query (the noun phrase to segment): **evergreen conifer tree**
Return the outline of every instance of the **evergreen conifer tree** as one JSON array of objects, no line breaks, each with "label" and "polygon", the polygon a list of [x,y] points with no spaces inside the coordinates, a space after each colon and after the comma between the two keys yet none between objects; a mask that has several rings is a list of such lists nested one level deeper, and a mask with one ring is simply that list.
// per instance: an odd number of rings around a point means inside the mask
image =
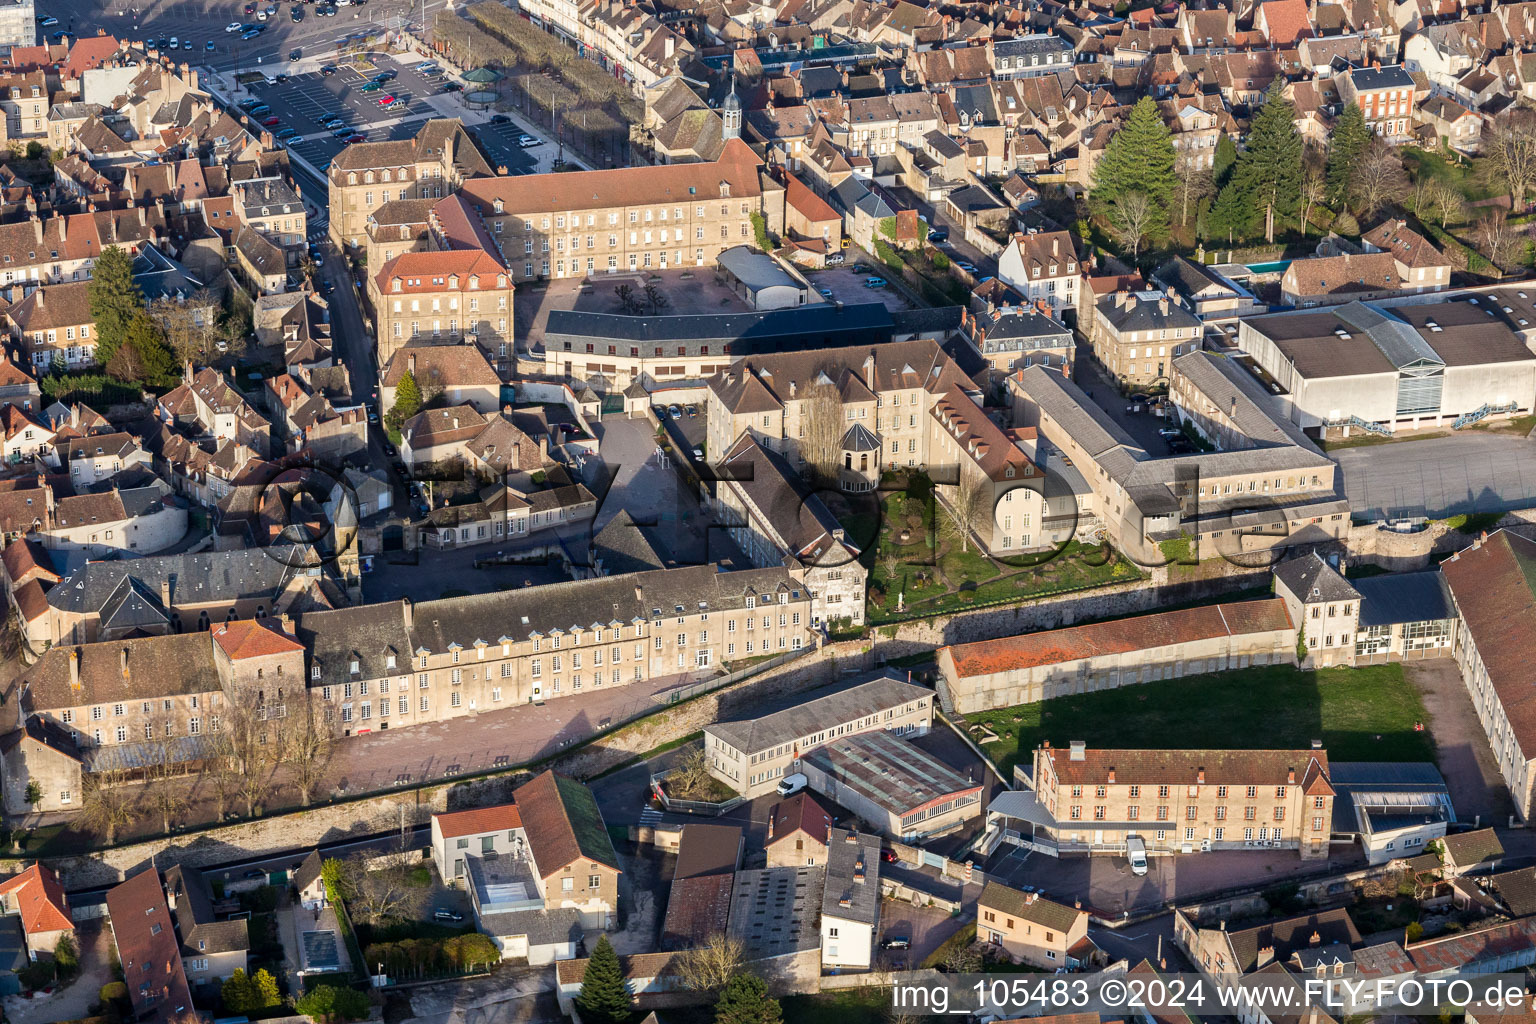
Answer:
[{"label": "evergreen conifer tree", "polygon": [[607,937],[603,935],[599,939],[588,962],[576,1003],[582,1019],[587,1024],[623,1024],[630,1019],[632,1004],[619,959]]},{"label": "evergreen conifer tree", "polygon": [[1333,205],[1341,207],[1348,205],[1351,179],[1358,162],[1370,145],[1372,138],[1371,131],[1358,104],[1351,103],[1347,105],[1338,120],[1330,137],[1326,169],[1327,199]]},{"label": "evergreen conifer tree", "polygon": [[1147,95],[1137,101],[1128,118],[1112,138],[1094,169],[1094,185],[1090,198],[1096,212],[1107,214],[1124,195],[1140,192],[1156,205],[1158,233],[1166,232],[1170,205],[1175,184],[1175,156],[1170,133],[1159,112],[1155,102]]},{"label": "evergreen conifer tree", "polygon": [[87,293],[90,311],[96,327],[96,359],[103,367],[127,339],[135,318],[145,312],[145,301],[141,290],[132,277],[132,258],[122,247],[110,246],[102,250],[94,265]]}]

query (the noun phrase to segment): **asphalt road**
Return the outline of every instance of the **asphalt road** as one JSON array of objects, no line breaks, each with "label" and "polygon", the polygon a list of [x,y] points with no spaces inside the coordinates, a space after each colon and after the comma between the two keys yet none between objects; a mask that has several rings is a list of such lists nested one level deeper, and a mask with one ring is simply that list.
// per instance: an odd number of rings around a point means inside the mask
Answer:
[{"label": "asphalt road", "polygon": [[1500,512],[1531,505],[1536,499],[1536,440],[1510,435],[1468,431],[1448,437],[1377,444],[1329,452],[1341,468],[1353,516],[1371,519],[1414,517],[1444,518],[1455,514]]},{"label": "asphalt road", "polygon": [[[267,21],[262,35],[246,43],[224,29],[230,22],[258,23],[255,16],[244,14],[244,3],[233,0],[110,0],[104,4],[80,0],[53,0],[37,9],[59,19],[60,24],[48,30],[94,34],[98,26],[122,39],[137,40],[174,36],[194,43],[192,50],[178,50],[176,55],[190,63],[221,69],[282,63],[293,47],[330,49],[336,40],[351,33],[427,25],[444,5],[443,0],[370,0],[365,7],[340,7],[335,17],[318,18],[312,5],[305,5],[302,22],[291,22],[291,2],[279,3],[277,15]],[[214,52],[205,50],[208,42],[215,44]]]}]

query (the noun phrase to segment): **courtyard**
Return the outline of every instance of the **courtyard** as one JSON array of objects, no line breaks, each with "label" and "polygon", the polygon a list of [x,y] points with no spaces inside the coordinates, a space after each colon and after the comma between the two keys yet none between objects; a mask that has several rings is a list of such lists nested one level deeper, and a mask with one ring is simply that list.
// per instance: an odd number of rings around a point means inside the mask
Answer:
[{"label": "courtyard", "polygon": [[840,517],[851,541],[862,548],[861,560],[870,573],[865,617],[871,625],[923,616],[941,615],[973,607],[1014,602],[1140,578],[1139,571],[1110,547],[1070,542],[1062,548],[996,559],[969,542],[963,544],[948,513],[934,496],[932,484],[920,476],[908,480],[905,487],[849,499],[853,506]]},{"label": "courtyard", "polygon": [[974,737],[1008,778],[1015,764],[1030,764],[1034,750],[1046,741],[1063,746],[1077,739],[1092,747],[1133,748],[1162,745],[1171,748],[1306,749],[1318,739],[1332,761],[1436,761],[1437,752],[1424,703],[1398,663],[1305,671],[1281,664],[1129,686],[967,715]]},{"label": "courtyard", "polygon": [[[641,307],[640,315],[662,315],[725,314],[751,312],[751,307],[726,285],[718,281],[713,266],[686,269],[653,270],[647,273],[632,271],[597,273],[589,277],[568,277],[518,286],[514,304],[514,326],[521,345],[530,351],[541,349],[550,313],[557,309],[608,314],[621,314],[627,311],[617,289],[625,285]],[[661,299],[655,307],[648,303],[647,286]]]}]

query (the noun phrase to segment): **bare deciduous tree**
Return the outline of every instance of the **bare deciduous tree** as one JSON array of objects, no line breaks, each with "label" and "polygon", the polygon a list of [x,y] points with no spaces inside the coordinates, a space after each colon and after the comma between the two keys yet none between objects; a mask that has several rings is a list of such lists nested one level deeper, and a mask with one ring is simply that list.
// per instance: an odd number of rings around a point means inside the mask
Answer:
[{"label": "bare deciduous tree", "polygon": [[421,914],[429,901],[431,889],[411,884],[409,873],[416,859],[409,853],[396,852],[385,856],[383,865],[368,870],[369,855],[361,853],[342,862],[348,895],[348,910],[370,925],[383,921],[414,918]]},{"label": "bare deciduous tree", "polygon": [[712,777],[709,771],[709,758],[702,745],[691,750],[681,758],[667,779],[667,788],[670,794],[684,800],[697,798],[706,795],[706,790],[711,787]]},{"label": "bare deciduous tree", "polygon": [[1466,201],[1461,191],[1449,179],[1438,177],[1431,179],[1428,185],[1426,199],[1430,209],[1436,212],[1442,231],[1453,220],[1460,220],[1466,210]]},{"label": "bare deciduous tree", "polygon": [[137,802],[137,794],[123,787],[127,774],[119,769],[107,769],[86,775],[83,809],[84,820],[91,827],[104,833],[107,846],[114,843],[118,829],[129,826],[140,818],[141,812]]},{"label": "bare deciduous tree", "polygon": [[1180,157],[1176,170],[1176,177],[1173,196],[1180,209],[1180,226],[1187,226],[1191,213],[1191,207],[1197,207],[1200,201],[1215,194],[1214,182],[1209,167],[1202,165],[1188,155]]},{"label": "bare deciduous tree", "polygon": [[708,937],[700,947],[681,953],[677,965],[677,970],[687,988],[696,992],[719,993],[730,979],[740,972],[745,959],[743,942],[738,938],[717,932]]},{"label": "bare deciduous tree", "polygon": [[1503,209],[1492,208],[1479,220],[1476,235],[1479,250],[1492,263],[1502,269],[1507,269],[1517,261],[1525,244],[1525,240],[1518,227],[1509,224],[1507,215]]},{"label": "bare deciduous tree", "polygon": [[1307,232],[1310,211],[1324,202],[1327,191],[1326,177],[1322,170],[1314,166],[1308,166],[1303,173],[1301,182],[1300,199],[1301,228],[1304,238]]},{"label": "bare deciduous tree", "polygon": [[1494,172],[1505,183],[1514,211],[1523,210],[1528,194],[1536,183],[1536,112],[1522,108],[1515,108],[1493,121],[1488,131],[1483,134],[1482,151],[1487,157]]},{"label": "bare deciduous tree", "polygon": [[983,958],[980,950],[976,944],[953,947],[945,956],[944,963],[946,972],[954,974],[973,973],[979,971],[982,965]]},{"label": "bare deciduous tree", "polygon": [[962,471],[957,485],[941,488],[944,500],[937,503],[942,510],[949,525],[962,542],[962,551],[968,551],[968,542],[972,533],[976,531],[990,512],[991,489],[985,477],[977,473],[966,473]]},{"label": "bare deciduous tree", "polygon": [[826,375],[818,375],[817,381],[811,385],[800,403],[800,422],[802,430],[800,441],[800,454],[811,471],[823,484],[830,485],[836,478],[844,427],[844,415],[842,401],[835,384]]},{"label": "bare deciduous tree", "polygon": [[288,766],[289,774],[299,791],[302,805],[308,806],[315,788],[324,777],[334,753],[334,739],[331,727],[324,719],[324,710],[307,689],[303,695],[290,701],[286,716],[279,721],[277,735],[279,760]]},{"label": "bare deciduous tree", "polygon": [[1133,249],[1133,259],[1139,257],[1139,249],[1157,215],[1156,206],[1144,193],[1132,191],[1122,195],[1115,201],[1111,216],[1114,232],[1122,244]]},{"label": "bare deciduous tree", "polygon": [[1372,217],[1390,205],[1407,190],[1407,181],[1398,151],[1383,140],[1376,140],[1361,157],[1350,178],[1350,192],[1363,219]]}]

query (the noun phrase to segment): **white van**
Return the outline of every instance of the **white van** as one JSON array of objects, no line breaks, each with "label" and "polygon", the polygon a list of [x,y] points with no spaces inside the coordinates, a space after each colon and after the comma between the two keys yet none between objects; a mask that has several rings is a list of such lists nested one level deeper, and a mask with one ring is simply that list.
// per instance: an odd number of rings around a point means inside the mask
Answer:
[{"label": "white van", "polygon": [[777,791],[780,796],[790,796],[804,789],[809,781],[804,773],[795,773],[785,777],[778,785]]},{"label": "white van", "polygon": [[1148,860],[1144,840],[1138,836],[1132,836],[1127,838],[1127,850],[1129,863],[1134,876],[1145,876],[1148,871]]}]

